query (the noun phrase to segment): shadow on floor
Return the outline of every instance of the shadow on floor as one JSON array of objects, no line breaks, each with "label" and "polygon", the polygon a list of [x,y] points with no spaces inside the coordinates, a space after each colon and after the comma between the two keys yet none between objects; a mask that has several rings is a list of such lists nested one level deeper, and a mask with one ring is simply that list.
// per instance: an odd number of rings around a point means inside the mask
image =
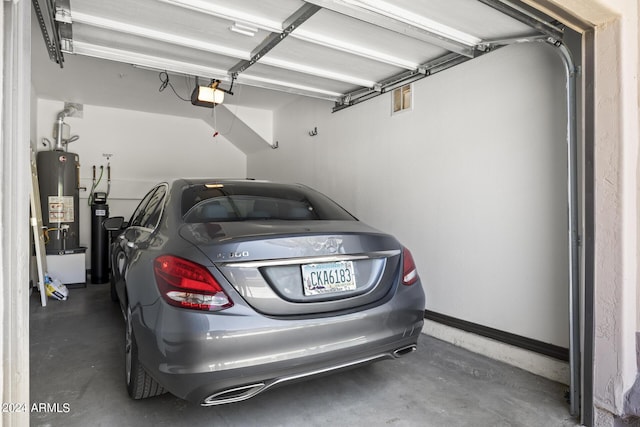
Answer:
[{"label": "shadow on floor", "polygon": [[128,398],[124,382],[124,358],[123,354],[124,322],[118,306],[109,299],[109,285],[88,285],[87,288],[71,289],[68,301],[49,300],[47,307],[41,307],[38,293],[31,296],[30,333],[31,403],[41,404],[43,412],[31,412],[31,426],[307,426],[575,426],[564,397],[567,387],[499,362],[475,354],[423,334],[420,339],[418,351],[398,360],[381,362],[354,370],[277,388],[244,402],[205,408],[168,395],[134,402]]}]

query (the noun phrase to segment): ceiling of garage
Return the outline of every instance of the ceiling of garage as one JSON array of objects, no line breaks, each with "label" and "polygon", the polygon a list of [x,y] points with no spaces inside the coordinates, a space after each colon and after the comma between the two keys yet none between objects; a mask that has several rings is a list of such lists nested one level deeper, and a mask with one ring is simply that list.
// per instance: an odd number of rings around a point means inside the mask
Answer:
[{"label": "ceiling of garage", "polygon": [[171,75],[182,75],[221,80],[221,88],[230,89],[232,84],[259,87],[335,101],[335,110],[349,106],[488,52],[500,46],[534,38],[562,41],[563,32],[560,25],[516,0],[233,0],[112,0],[33,0],[35,10],[41,12],[40,23],[50,58],[62,67],[68,53],[124,63],[147,69],[166,71]]}]

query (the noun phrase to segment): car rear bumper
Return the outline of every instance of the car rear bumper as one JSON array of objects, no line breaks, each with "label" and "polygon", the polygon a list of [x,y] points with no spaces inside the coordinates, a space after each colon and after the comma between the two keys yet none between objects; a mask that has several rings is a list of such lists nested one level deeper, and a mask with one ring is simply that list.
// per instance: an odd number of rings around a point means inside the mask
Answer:
[{"label": "car rear bumper", "polygon": [[238,304],[231,309],[216,313],[203,313],[171,307],[160,301],[133,313],[134,330],[138,343],[140,360],[147,372],[175,396],[200,404],[209,405],[227,403],[247,399],[279,384],[349,368],[385,359],[393,359],[413,350],[423,325],[424,307],[424,295],[418,282],[415,289],[405,288],[386,303],[360,312],[309,319],[286,319],[261,316],[247,306]]},{"label": "car rear bumper", "polygon": [[401,346],[392,351],[382,347],[377,351],[359,352],[340,357],[336,355],[313,362],[307,361],[303,364],[297,365],[288,361],[274,363],[264,366],[265,372],[256,372],[252,377],[232,377],[228,381],[212,382],[206,382],[188,394],[185,399],[198,403],[204,406],[216,405],[230,403],[248,399],[271,388],[288,383],[302,380],[307,378],[329,374],[383,360],[399,357],[416,349],[417,336],[403,340],[404,344],[396,343]]}]

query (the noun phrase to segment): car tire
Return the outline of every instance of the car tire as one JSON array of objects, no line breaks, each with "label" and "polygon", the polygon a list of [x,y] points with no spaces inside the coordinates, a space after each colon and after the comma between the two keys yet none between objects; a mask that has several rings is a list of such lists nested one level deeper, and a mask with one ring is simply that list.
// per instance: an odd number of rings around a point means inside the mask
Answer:
[{"label": "car tire", "polygon": [[113,276],[113,274],[111,274],[110,281],[110,296],[112,301],[114,302],[118,302],[119,300],[117,293],[115,284],[115,280]]},{"label": "car tire", "polygon": [[132,328],[131,313],[131,309],[127,306],[125,341],[125,376],[128,393],[131,398],[136,400],[155,396],[165,393],[167,391],[151,377],[140,363],[138,357],[138,346]]}]

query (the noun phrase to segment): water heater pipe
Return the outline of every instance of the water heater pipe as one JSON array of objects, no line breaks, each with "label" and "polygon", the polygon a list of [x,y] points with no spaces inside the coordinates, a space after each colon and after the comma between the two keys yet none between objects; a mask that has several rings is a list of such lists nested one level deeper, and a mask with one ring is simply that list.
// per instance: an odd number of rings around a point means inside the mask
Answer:
[{"label": "water heater pipe", "polygon": [[64,118],[73,115],[78,110],[72,106],[66,106],[65,109],[58,113],[57,118],[57,133],[56,138],[55,145],[53,149],[56,151],[64,151],[63,140],[63,132]]}]

